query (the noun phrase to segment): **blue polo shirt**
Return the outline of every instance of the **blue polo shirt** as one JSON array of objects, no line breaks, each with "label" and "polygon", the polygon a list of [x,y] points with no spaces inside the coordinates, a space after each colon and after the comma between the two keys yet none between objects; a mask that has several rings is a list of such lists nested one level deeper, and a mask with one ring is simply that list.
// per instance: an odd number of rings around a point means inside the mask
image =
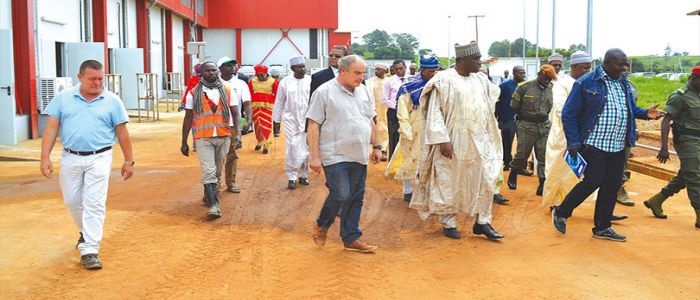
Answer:
[{"label": "blue polo shirt", "polygon": [[60,139],[64,147],[76,151],[95,151],[113,145],[115,141],[115,126],[129,121],[128,115],[120,98],[112,92],[106,91],[89,103],[80,93],[80,83],[78,85],[62,91],[54,97],[44,111],[52,117],[60,120]]}]

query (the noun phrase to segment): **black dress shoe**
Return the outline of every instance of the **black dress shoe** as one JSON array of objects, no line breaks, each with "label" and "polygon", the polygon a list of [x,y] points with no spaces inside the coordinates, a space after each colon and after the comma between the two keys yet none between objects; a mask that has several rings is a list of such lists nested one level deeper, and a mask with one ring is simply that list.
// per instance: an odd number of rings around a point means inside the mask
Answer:
[{"label": "black dress shoe", "polygon": [[310,183],[308,179],[309,178],[300,178],[299,180],[299,184],[304,185],[309,185]]},{"label": "black dress shoe", "polygon": [[410,203],[410,202],[412,198],[412,193],[407,193],[409,194],[404,194],[403,197],[404,201],[408,203]]},{"label": "black dress shoe", "polygon": [[497,232],[496,232],[490,224],[481,224],[475,223],[473,227],[473,233],[477,235],[478,235],[482,234],[487,236],[490,240],[500,239],[504,237],[505,236],[501,234]]},{"label": "black dress shoe", "polygon": [[461,233],[455,228],[443,228],[443,234],[447,237],[453,239],[460,239],[461,237]]},{"label": "black dress shoe", "polygon": [[567,218],[559,217],[556,213],[558,206],[553,206],[552,208],[551,206],[551,211],[552,223],[555,228],[559,233],[564,234],[566,233],[566,226]]},{"label": "black dress shoe", "polygon": [[493,201],[494,203],[504,205],[508,203],[506,202],[510,201],[502,196],[503,195],[498,194],[494,194]]},{"label": "black dress shoe", "polygon": [[265,155],[269,153],[269,150],[266,148],[264,148],[262,152],[262,154],[264,154]]},{"label": "black dress shoe", "polygon": [[289,180],[288,182],[288,186],[287,188],[291,190],[292,190],[296,189],[296,180]]},{"label": "black dress shoe", "polygon": [[517,171],[515,170],[511,170],[509,175],[507,184],[508,184],[509,189],[514,190],[517,188]]},{"label": "black dress shoe", "polygon": [[615,221],[624,220],[628,218],[628,216],[626,215],[618,215],[612,214],[610,219],[611,221]]},{"label": "black dress shoe", "polygon": [[263,147],[261,145],[256,145],[255,149],[253,150],[258,151]]}]

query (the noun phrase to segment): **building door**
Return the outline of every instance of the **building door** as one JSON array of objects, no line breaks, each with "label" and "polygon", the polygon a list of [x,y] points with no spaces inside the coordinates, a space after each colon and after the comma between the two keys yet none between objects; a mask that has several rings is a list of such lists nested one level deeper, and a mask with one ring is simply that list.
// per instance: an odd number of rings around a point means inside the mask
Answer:
[{"label": "building door", "polygon": [[13,67],[12,40],[10,29],[0,29],[0,144],[17,144],[17,136],[15,123],[16,105],[14,94]]}]

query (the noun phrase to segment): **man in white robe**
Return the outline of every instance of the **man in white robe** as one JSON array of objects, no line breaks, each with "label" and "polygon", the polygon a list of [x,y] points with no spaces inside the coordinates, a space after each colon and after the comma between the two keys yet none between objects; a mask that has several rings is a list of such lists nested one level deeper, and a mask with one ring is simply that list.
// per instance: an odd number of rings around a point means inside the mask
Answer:
[{"label": "man in white robe", "polygon": [[498,239],[504,237],[491,227],[493,197],[502,167],[502,147],[500,134],[494,114],[495,106],[500,90],[488,80],[487,76],[478,72],[481,62],[481,56],[477,43],[473,42],[467,45],[455,45],[457,60],[454,68],[439,72],[426,85],[420,100],[420,105],[425,115],[424,144],[418,169],[418,177],[410,207],[418,210],[421,218],[425,219],[435,213],[444,227],[443,234],[449,238],[458,239],[462,236],[457,229],[456,214],[461,210],[476,218],[473,228],[474,234],[484,234],[490,239]]},{"label": "man in white robe", "polygon": [[286,142],[286,155],[285,172],[288,178],[288,189],[295,189],[298,183],[302,185],[308,185],[309,165],[309,151],[306,143],[305,122],[310,95],[311,77],[305,75],[305,58],[301,56],[290,58],[290,64],[293,74],[282,79],[279,84],[274,106],[272,118],[274,123],[284,122],[284,130]]},{"label": "man in white robe", "polygon": [[[553,104],[549,118],[551,123],[551,127],[547,142],[545,164],[545,176],[547,179],[544,184],[543,195],[543,204],[558,205],[580,180],[576,176],[563,158],[564,153],[567,147],[562,125],[562,110],[576,79],[588,72],[591,68],[591,57],[582,52],[577,52],[571,56],[570,60],[571,70],[571,76],[558,76],[557,80],[553,82],[552,92],[553,96]],[[564,58],[553,62],[561,62]]]}]

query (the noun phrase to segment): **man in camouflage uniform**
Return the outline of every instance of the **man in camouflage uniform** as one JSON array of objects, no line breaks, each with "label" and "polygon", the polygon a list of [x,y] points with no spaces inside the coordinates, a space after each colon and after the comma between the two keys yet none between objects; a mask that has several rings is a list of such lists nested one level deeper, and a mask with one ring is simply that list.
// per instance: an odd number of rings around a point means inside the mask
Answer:
[{"label": "man in camouflage uniform", "polygon": [[[657,157],[662,164],[669,160],[668,143],[669,128],[673,128],[673,141],[680,160],[681,166],[676,176],[660,192],[643,203],[651,210],[655,217],[664,219],[668,216],[663,213],[662,204],[667,198],[687,187],[688,197],[696,214],[695,228],[700,228],[700,66],[696,66],[692,70],[688,83],[683,87],[671,94],[664,110],[667,112],[662,122],[662,145]],[[673,125],[670,124],[673,119]]]},{"label": "man in camouflage uniform", "polygon": [[516,127],[517,145],[515,157],[510,164],[511,170],[508,179],[508,185],[511,190],[517,189],[517,174],[526,175],[525,171],[528,158],[534,147],[537,161],[537,173],[539,177],[539,185],[537,189],[537,195],[541,196],[545,179],[544,167],[545,163],[546,144],[551,124],[549,120],[549,114],[553,104],[552,87],[552,81],[557,78],[556,71],[552,65],[543,65],[538,73],[537,79],[520,83],[512,97],[511,107],[516,114]]}]

